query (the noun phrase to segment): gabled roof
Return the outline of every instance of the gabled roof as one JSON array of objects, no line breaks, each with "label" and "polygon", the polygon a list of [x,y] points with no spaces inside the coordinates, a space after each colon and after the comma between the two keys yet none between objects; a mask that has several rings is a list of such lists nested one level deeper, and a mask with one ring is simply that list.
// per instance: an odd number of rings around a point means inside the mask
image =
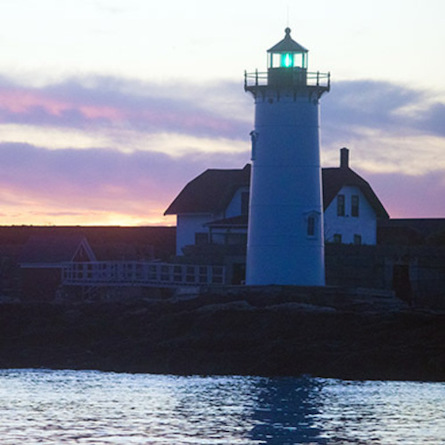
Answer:
[{"label": "gabled roof", "polygon": [[55,264],[83,259],[89,261],[95,261],[95,256],[88,243],[85,237],[76,235],[70,236],[45,235],[41,236],[31,236],[23,247],[19,260],[19,264]]},{"label": "gabled roof", "polygon": [[249,187],[250,179],[250,164],[247,164],[243,169],[235,169],[227,170],[209,169],[207,170],[187,184],[164,213],[165,215],[194,213],[215,214],[223,212],[231,201],[236,191],[241,187]]},{"label": "gabled roof", "polygon": [[286,33],[285,38],[272,47],[266,52],[271,53],[271,52],[276,53],[285,53],[289,52],[296,53],[306,53],[309,51],[291,38],[290,35],[291,29],[286,27],[285,32]]},{"label": "gabled roof", "polygon": [[323,192],[323,204],[325,211],[343,186],[354,186],[359,188],[366,198],[374,210],[378,218],[389,218],[389,216],[382,204],[372,189],[369,183],[348,167],[342,167],[338,168],[322,168]]},{"label": "gabled roof", "polygon": [[[250,167],[248,163],[243,169],[233,170],[219,170],[209,169],[187,184],[165,212],[165,214],[212,214],[223,213],[230,202],[235,192],[242,186],[250,186]],[[378,218],[389,218],[388,214],[369,184],[349,167],[345,166],[337,168],[322,168],[323,195],[324,211],[328,207],[343,186],[355,186],[360,189],[374,210]]]}]

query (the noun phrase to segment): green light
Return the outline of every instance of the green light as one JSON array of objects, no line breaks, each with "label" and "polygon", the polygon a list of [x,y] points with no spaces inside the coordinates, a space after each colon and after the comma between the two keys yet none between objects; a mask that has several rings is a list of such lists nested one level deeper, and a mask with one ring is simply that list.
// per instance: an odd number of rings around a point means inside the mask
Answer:
[{"label": "green light", "polygon": [[281,66],[284,67],[288,68],[293,66],[293,54],[291,53],[286,53],[281,55]]}]

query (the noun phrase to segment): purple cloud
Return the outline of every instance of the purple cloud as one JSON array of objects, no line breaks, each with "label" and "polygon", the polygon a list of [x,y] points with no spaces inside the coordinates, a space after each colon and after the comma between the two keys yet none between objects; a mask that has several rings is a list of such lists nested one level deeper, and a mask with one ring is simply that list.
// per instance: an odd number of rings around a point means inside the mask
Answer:
[{"label": "purple cloud", "polygon": [[230,93],[235,99],[235,90],[222,83],[220,92],[217,85],[211,96],[205,88],[192,87],[184,84],[168,85],[159,85],[135,81],[103,77],[86,79],[68,80],[61,83],[40,88],[33,88],[15,85],[5,78],[0,79],[0,118],[3,123],[26,124],[67,128],[86,129],[124,125],[129,128],[143,133],[162,132],[170,132],[201,137],[247,138],[249,127],[245,120],[218,112],[219,108],[211,109],[207,102],[209,97],[221,95],[226,103],[230,99]]},{"label": "purple cloud", "polygon": [[[173,158],[161,153],[145,152],[137,152],[128,154],[113,150],[95,149],[83,149],[49,150],[31,145],[3,143],[0,147],[0,187],[12,195],[45,205],[62,209],[58,213],[65,214],[91,211],[109,211],[125,214],[150,215],[151,208],[155,203],[159,208],[160,216],[170,202],[187,182],[207,168],[211,167],[228,168],[238,165],[243,165],[242,155],[213,154],[202,156],[189,155],[185,158]],[[6,202],[0,197],[0,203],[11,205],[11,201]]]},{"label": "purple cloud", "polygon": [[406,175],[402,173],[393,174],[363,173],[363,177],[371,184],[374,190],[379,197],[392,218],[445,218],[445,212],[444,200],[445,190],[445,178],[443,170],[416,176]]},{"label": "purple cloud", "polygon": [[[3,123],[27,124],[86,130],[94,128],[109,127],[122,125],[142,133],[169,132],[200,137],[209,137],[245,140],[253,125],[253,100],[242,91],[242,82],[221,82],[215,85],[206,84],[202,85],[180,83],[172,84],[161,84],[109,77],[97,77],[72,79],[40,88],[32,88],[19,85],[4,77],[0,79],[0,118]],[[342,143],[348,133],[354,134],[364,128],[379,129],[394,133],[413,134],[413,131],[444,137],[445,128],[442,124],[445,117],[445,104],[430,100],[427,92],[382,81],[338,81],[334,79],[331,92],[322,99],[323,135],[326,141]],[[407,114],[406,109],[421,107],[421,112]]]},{"label": "purple cloud", "polygon": [[[145,82],[107,77],[73,79],[40,88],[25,87],[0,77],[0,119],[3,124],[11,123],[85,131],[107,128],[123,128],[138,132],[144,137],[161,132],[218,140],[224,138],[245,143],[246,152],[229,154],[188,151],[186,156],[172,157],[164,153],[146,151],[123,153],[111,147],[80,149],[66,147],[62,150],[50,150],[32,145],[0,142],[0,186],[5,192],[0,197],[0,205],[14,206],[14,197],[48,206],[50,216],[75,215],[96,211],[143,215],[148,214],[155,208],[161,214],[184,185],[207,168],[237,168],[249,161],[249,133],[253,126],[254,105],[252,99],[242,91],[242,82],[224,82],[214,85],[159,85]],[[332,91],[322,99],[322,132],[324,144],[337,150],[348,140],[360,141],[369,138],[362,129],[385,131],[388,137],[432,136],[444,138],[445,104],[432,101],[426,92],[383,82],[360,81],[334,82]],[[401,171],[390,174],[362,173],[374,188],[392,216],[444,216],[441,198],[445,195],[444,172],[439,165],[431,165],[430,171],[422,175],[410,176]],[[423,109],[422,113],[407,113],[407,109]]]},{"label": "purple cloud", "polygon": [[333,84],[331,92],[322,100],[323,136],[329,142],[337,141],[341,145],[343,140],[350,134],[360,137],[363,128],[384,131],[394,135],[403,135],[407,137],[417,134],[432,135],[441,137],[445,136],[445,128],[443,124],[445,116],[445,104],[434,101],[426,91],[419,90],[381,81],[341,81]]},{"label": "purple cloud", "polygon": [[[0,144],[0,186],[11,194],[51,207],[47,217],[76,216],[91,212],[112,212],[124,215],[151,215],[153,206],[157,208],[160,216],[184,185],[207,168],[230,168],[243,166],[246,161],[244,155],[210,154],[173,158],[161,153],[141,152],[127,154],[112,150],[88,149],[49,150],[24,144]],[[438,172],[422,176],[410,176],[402,174],[382,174],[359,172],[369,181],[392,217],[421,217],[444,216],[441,204],[445,188],[442,172]],[[0,204],[12,205],[2,197]]]}]

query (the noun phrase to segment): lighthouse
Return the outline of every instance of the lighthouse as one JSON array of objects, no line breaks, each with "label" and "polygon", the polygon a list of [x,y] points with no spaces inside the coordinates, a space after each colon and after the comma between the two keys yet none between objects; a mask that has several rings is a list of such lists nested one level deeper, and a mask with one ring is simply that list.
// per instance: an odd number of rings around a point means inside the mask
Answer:
[{"label": "lighthouse", "polygon": [[266,73],[257,72],[245,73],[245,90],[253,95],[255,106],[255,119],[254,130],[250,133],[252,144],[252,167],[250,191],[246,275],[246,285],[290,285],[323,286],[325,282],[323,216],[319,132],[319,102],[322,95],[330,90],[330,74],[307,72],[308,50],[292,39],[290,29],[286,27],[284,39],[268,50],[268,68]]}]

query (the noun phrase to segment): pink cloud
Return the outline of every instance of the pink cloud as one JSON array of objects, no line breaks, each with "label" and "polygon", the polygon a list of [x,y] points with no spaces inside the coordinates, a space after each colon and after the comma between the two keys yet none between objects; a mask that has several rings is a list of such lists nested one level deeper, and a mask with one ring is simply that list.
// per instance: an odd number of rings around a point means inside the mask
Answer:
[{"label": "pink cloud", "polygon": [[387,174],[365,173],[363,175],[373,188],[379,197],[392,218],[445,218],[445,177],[443,171],[427,172],[423,175],[415,176],[398,173]]},{"label": "pink cloud", "polygon": [[90,79],[89,83],[94,85],[84,86],[82,79],[66,81],[60,84],[39,88],[34,88],[16,85],[3,81],[3,86],[0,77],[0,116],[3,123],[19,123],[32,125],[80,128],[92,128],[96,126],[125,123],[127,127],[143,133],[170,132],[209,137],[242,138],[248,139],[249,126],[236,116],[226,117],[202,107],[204,95],[198,101],[193,93],[174,95],[175,91],[187,91],[187,86],[179,85],[165,87],[129,81],[121,81],[105,78]]},{"label": "pink cloud", "polygon": [[82,104],[75,100],[63,99],[56,97],[52,97],[43,91],[37,91],[16,88],[14,89],[0,89],[0,107],[7,113],[19,115],[32,115],[37,110],[43,110],[49,114],[58,117],[62,117],[64,113],[71,111],[79,111],[86,119],[106,119],[112,121],[120,121],[126,119],[126,114],[122,110],[112,106],[102,105]]},{"label": "pink cloud", "polygon": [[40,92],[36,91],[14,88],[16,89],[0,89],[0,106],[6,111],[16,114],[28,113],[34,108],[39,107],[44,109],[54,115],[59,115],[64,111],[72,107],[66,102],[64,102],[47,97]]},{"label": "pink cloud", "polygon": [[[81,218],[91,224],[105,223],[107,215],[112,215],[114,223],[120,218],[124,221],[135,219],[148,222],[163,219],[163,212],[183,186],[194,177],[210,166],[231,167],[244,164],[242,158],[238,155],[229,156],[221,154],[209,155],[205,157],[191,155],[181,158],[172,158],[161,153],[142,152],[127,154],[112,150],[86,149],[49,150],[24,144],[0,144],[0,209],[9,208],[8,214],[18,213],[22,215],[23,223],[44,224],[43,218],[45,214],[55,223],[62,220],[66,225],[68,216],[73,215],[73,223],[82,224]],[[0,224],[7,224],[7,216],[0,217]]]},{"label": "pink cloud", "polygon": [[[246,143],[246,152],[240,154],[188,152],[187,156],[173,158],[159,153],[149,152],[121,153],[114,149],[81,149],[49,150],[31,145],[0,143],[0,206],[4,215],[30,215],[35,225],[41,223],[46,210],[55,223],[70,215],[80,224],[82,216],[102,218],[107,212],[125,218],[139,214],[141,218],[159,216],[184,185],[207,168],[232,168],[243,167],[249,156],[248,134],[253,125],[253,106],[237,83],[222,83],[211,88],[185,85],[162,86],[128,80],[98,78],[85,82],[73,80],[40,88],[23,87],[0,78],[0,118],[2,123],[29,124],[42,127],[76,128],[82,131],[120,124],[144,135],[161,132],[217,139],[226,138]],[[352,136],[359,143],[361,138],[369,137],[363,129],[384,129],[389,137],[409,136],[414,129],[418,134],[442,136],[441,116],[445,113],[444,105],[434,103],[420,116],[403,115],[399,111],[425,101],[423,93],[376,82],[338,82],[322,105],[323,142],[337,150]],[[445,173],[433,164],[430,172],[417,176],[408,176],[401,167],[399,173],[385,174],[359,172],[371,184],[392,217],[444,217]],[[405,155],[401,149],[391,151],[392,158]],[[37,206],[33,215],[26,208],[33,205]],[[379,147],[380,153],[385,153],[385,147]],[[224,110],[224,103],[230,103],[228,109]],[[379,162],[384,163],[385,159],[380,155]]]}]

